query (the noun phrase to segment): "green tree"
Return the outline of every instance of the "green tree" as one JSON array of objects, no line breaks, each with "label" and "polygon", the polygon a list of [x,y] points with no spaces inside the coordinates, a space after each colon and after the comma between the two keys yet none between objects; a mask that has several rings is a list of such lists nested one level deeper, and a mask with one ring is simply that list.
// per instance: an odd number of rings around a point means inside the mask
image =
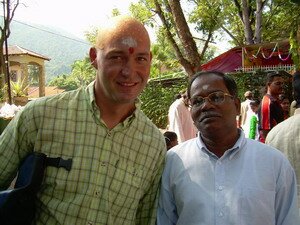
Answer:
[{"label": "green tree", "polygon": [[72,71],[70,75],[71,76],[72,76],[78,85],[78,87],[82,87],[88,85],[95,77],[95,71],[91,64],[88,57],[83,60],[76,60],[72,66]]},{"label": "green tree", "polygon": [[[157,29],[163,33],[172,47],[176,58],[182,66],[188,75],[191,76],[195,71],[199,70],[201,65],[203,56],[207,48],[204,46],[200,54],[198,51],[199,47],[196,42],[194,38],[191,31],[181,5],[182,1],[174,0],[141,0],[136,4],[131,4],[130,10],[134,16],[149,25],[153,27],[159,27],[161,24],[163,29]],[[207,35],[205,41],[209,42],[211,38],[211,35]],[[160,22],[156,20],[159,18]]]},{"label": "green tree", "polygon": [[[11,32],[10,27],[10,23],[11,23],[14,16],[16,10],[19,5],[19,0],[4,0],[6,1],[2,1],[3,7],[3,23],[1,23],[0,28],[0,80],[0,86],[1,90],[5,85],[6,82],[7,90],[8,90],[9,102],[11,102],[10,87],[8,69],[8,61],[4,56],[4,52],[3,47],[5,42],[8,38],[9,37]],[[7,45],[5,45],[6,49]]]},{"label": "green tree", "polygon": [[83,87],[87,85],[95,79],[96,73],[89,60],[89,58],[84,58],[86,59],[75,61],[72,66],[72,70],[70,74],[67,74],[61,75],[53,79],[49,82],[49,85],[56,86],[62,89],[68,90],[72,90],[76,89],[80,87]]}]

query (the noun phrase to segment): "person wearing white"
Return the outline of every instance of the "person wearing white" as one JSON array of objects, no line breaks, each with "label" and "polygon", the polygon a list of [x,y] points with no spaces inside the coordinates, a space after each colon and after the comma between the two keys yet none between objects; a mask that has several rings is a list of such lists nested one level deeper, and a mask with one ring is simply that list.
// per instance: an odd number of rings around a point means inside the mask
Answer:
[{"label": "person wearing white", "polygon": [[[245,134],[245,137],[253,139],[258,140],[259,136],[258,127],[257,120],[258,122],[258,117],[257,113],[259,106],[260,103],[259,100],[250,100],[249,106],[249,110],[247,112],[246,120],[242,128]],[[256,118],[253,118],[254,117]],[[253,129],[255,130],[252,130]]]},{"label": "person wearing white", "polygon": [[287,158],[279,151],[274,148],[251,139],[245,138],[243,131],[237,128],[235,118],[239,112],[240,102],[237,96],[237,89],[236,84],[233,80],[222,73],[213,71],[199,72],[190,80],[188,88],[188,95],[192,106],[191,113],[196,126],[199,130],[198,137],[187,141],[172,148],[167,152],[166,163],[162,178],[157,217],[157,225],[266,225],[293,225],[300,224],[297,206],[297,190],[295,173]]},{"label": "person wearing white", "polygon": [[248,114],[251,113],[250,103],[253,97],[253,95],[251,91],[246,91],[244,95],[245,99],[246,100],[241,103],[240,115],[236,118],[238,118],[238,127],[242,127],[245,124],[248,117]]},{"label": "person wearing white", "polygon": [[181,143],[192,138],[196,137],[196,135],[197,131],[190,114],[190,110],[188,106],[187,98],[186,94],[183,94],[181,98],[174,101],[169,108],[168,116],[169,124],[168,130],[172,131],[176,133],[178,138],[178,143]]}]

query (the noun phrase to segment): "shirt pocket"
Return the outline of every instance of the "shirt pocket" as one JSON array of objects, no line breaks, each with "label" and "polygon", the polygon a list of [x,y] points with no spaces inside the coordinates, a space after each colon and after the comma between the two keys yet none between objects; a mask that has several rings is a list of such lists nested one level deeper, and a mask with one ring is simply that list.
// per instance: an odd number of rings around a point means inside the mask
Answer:
[{"label": "shirt pocket", "polygon": [[243,188],[240,197],[240,225],[275,225],[275,191],[271,191],[254,188]]},{"label": "shirt pocket", "polygon": [[136,165],[128,162],[123,162],[119,161],[116,166],[109,166],[108,170],[112,177],[110,177],[111,181],[109,189],[109,202],[113,214],[126,218],[133,217],[135,216],[135,211],[138,207],[139,202],[143,194],[142,185],[143,177],[144,173],[142,169]]}]

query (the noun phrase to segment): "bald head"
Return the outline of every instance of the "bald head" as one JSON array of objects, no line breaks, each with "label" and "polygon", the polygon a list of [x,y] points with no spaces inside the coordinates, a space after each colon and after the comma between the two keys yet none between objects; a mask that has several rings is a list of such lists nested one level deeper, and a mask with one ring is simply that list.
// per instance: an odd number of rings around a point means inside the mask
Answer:
[{"label": "bald head", "polygon": [[140,43],[144,43],[150,50],[150,40],[149,35],[143,24],[134,18],[126,16],[117,16],[110,19],[106,25],[98,30],[95,47],[100,48],[98,49],[103,49],[105,45],[109,42],[119,41],[126,45],[130,48],[130,47],[134,48]]}]

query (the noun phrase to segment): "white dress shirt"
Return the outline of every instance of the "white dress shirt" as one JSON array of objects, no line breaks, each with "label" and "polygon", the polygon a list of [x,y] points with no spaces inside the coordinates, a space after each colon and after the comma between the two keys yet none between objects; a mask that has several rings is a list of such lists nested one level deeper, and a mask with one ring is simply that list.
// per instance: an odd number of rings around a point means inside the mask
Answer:
[{"label": "white dress shirt", "polygon": [[207,149],[201,139],[198,133],[198,137],[178,145],[167,152],[167,156],[165,168],[163,173],[158,212],[157,225],[169,225],[173,224],[182,225],[296,225],[300,223],[297,206],[297,191],[295,173],[289,162],[281,152],[271,147],[254,140],[245,138],[244,133],[240,130],[240,136],[238,140],[232,148],[227,150],[221,158],[217,157]]}]

